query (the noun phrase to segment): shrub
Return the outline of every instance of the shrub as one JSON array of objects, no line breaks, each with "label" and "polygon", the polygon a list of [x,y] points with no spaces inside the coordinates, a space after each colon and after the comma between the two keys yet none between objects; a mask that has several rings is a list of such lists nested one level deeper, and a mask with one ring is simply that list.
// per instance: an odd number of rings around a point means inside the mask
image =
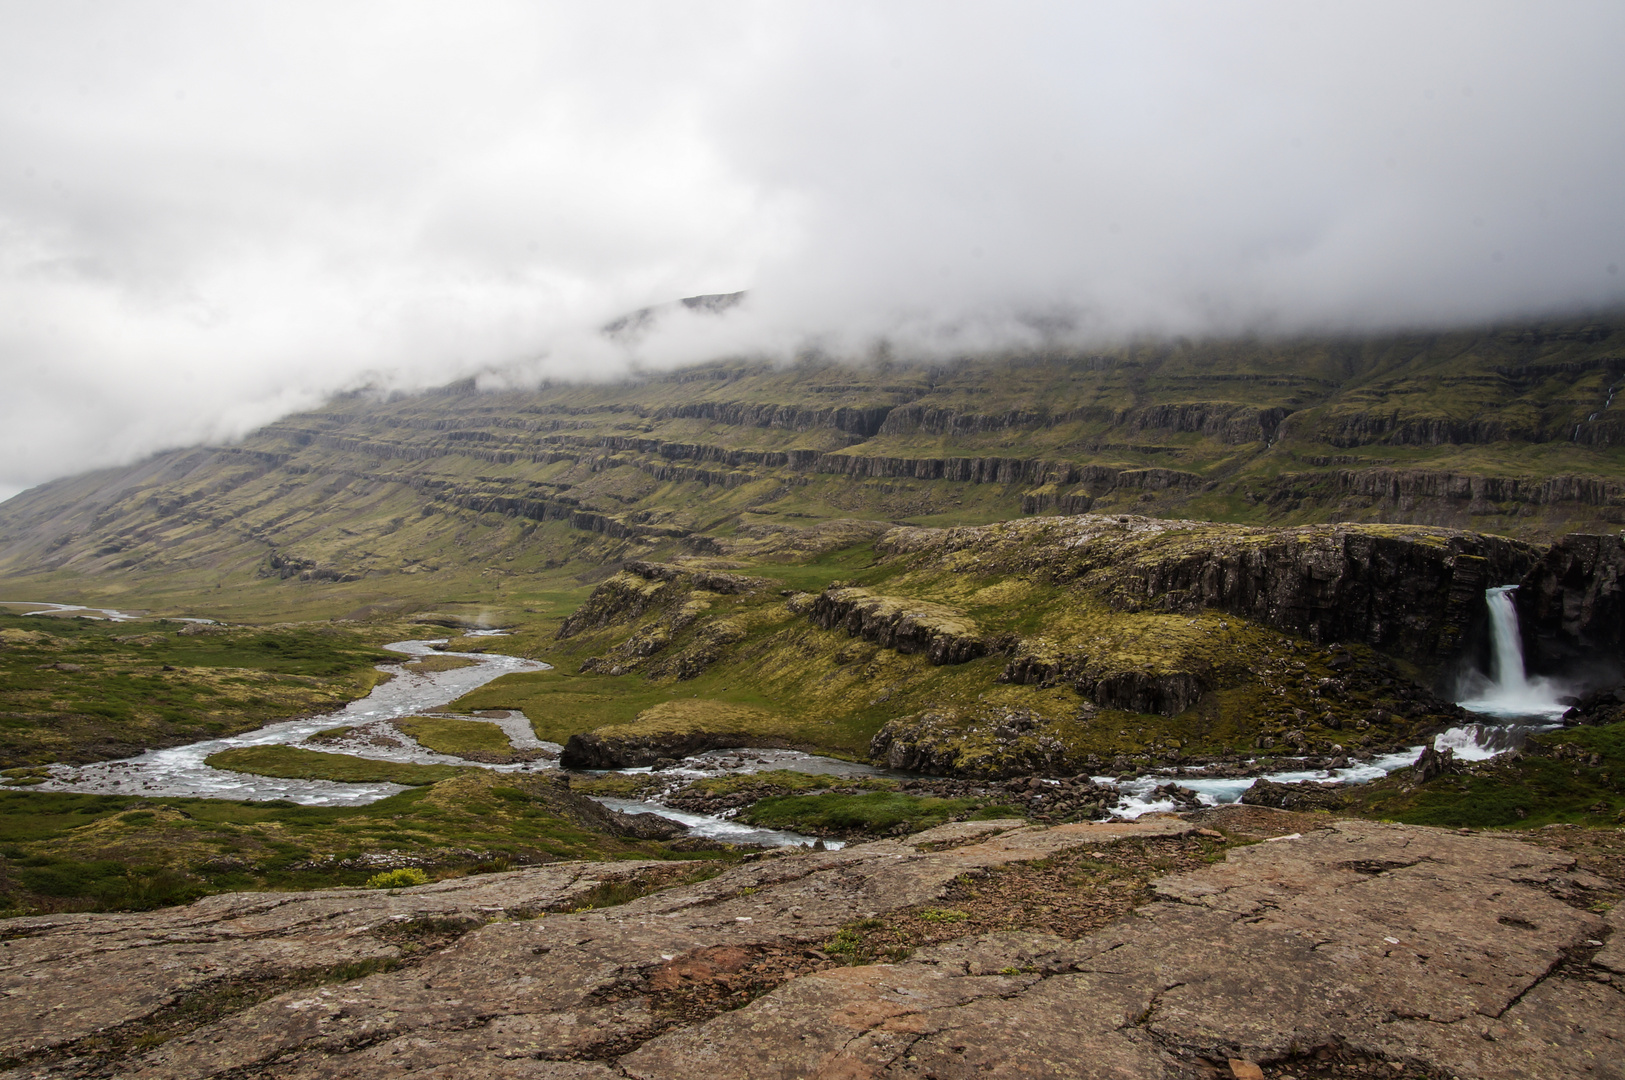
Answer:
[{"label": "shrub", "polygon": [[365,887],[375,889],[386,889],[410,887],[429,883],[429,878],[423,870],[414,867],[391,870],[377,874],[367,880]]}]

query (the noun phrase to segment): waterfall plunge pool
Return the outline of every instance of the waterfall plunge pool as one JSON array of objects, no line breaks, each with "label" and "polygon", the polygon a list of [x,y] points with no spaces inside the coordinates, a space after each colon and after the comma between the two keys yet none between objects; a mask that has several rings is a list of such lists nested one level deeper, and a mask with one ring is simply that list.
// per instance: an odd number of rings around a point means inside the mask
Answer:
[{"label": "waterfall plunge pool", "polygon": [[1434,748],[1441,751],[1448,749],[1460,760],[1483,760],[1520,748],[1529,735],[1559,727],[1568,707],[1561,688],[1551,680],[1526,674],[1517,610],[1513,598],[1516,585],[1487,588],[1485,595],[1492,636],[1491,672],[1487,677],[1475,671],[1467,680],[1457,705],[1486,719],[1450,729],[1434,737]]}]

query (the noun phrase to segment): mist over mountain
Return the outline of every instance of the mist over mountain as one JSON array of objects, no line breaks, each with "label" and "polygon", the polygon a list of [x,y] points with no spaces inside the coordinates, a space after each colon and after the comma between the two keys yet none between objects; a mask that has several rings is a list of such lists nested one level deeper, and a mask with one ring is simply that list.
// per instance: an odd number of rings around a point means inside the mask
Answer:
[{"label": "mist over mountain", "polygon": [[[129,462],[158,449],[231,439],[348,387],[419,388],[477,375],[482,385],[522,387],[546,378],[596,379],[728,357],[940,358],[1007,349],[1115,346],[1130,340],[1451,327],[1604,307],[1625,299],[1625,215],[1617,198],[1625,76],[1612,54],[1625,23],[1617,4],[1569,4],[1562,13],[1466,4],[1313,10],[1286,4],[985,7],[953,4],[552,8],[492,2],[446,10],[418,4],[0,6],[0,378],[0,495],[84,468]],[[605,323],[673,298],[750,289],[748,300],[720,317],[681,311],[634,340],[605,338]]]}]

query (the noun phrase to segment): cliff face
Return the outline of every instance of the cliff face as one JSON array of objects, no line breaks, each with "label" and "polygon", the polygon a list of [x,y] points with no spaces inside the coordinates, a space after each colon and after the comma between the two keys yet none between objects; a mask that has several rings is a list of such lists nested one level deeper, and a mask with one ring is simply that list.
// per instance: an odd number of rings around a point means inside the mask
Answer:
[{"label": "cliff face", "polygon": [[1625,540],[1617,535],[1580,535],[1568,536],[1551,547],[1537,564],[1523,577],[1514,596],[1525,641],[1526,658],[1535,668],[1547,670],[1578,658],[1610,658],[1617,666],[1625,656]]},{"label": "cliff face", "polygon": [[1538,556],[1536,548],[1499,538],[1466,534],[1383,535],[1334,527],[1291,531],[1279,541],[1256,544],[1216,544],[1212,549],[1122,570],[1111,595],[1126,606],[1151,606],[1174,610],[1214,607],[1322,642],[1361,642],[1424,663],[1447,659],[1457,651],[1470,624],[1483,616],[1485,589],[1518,580]]},{"label": "cliff face", "polygon": [[1518,581],[1541,557],[1537,547],[1499,537],[1438,529],[1335,525],[1265,529],[1092,513],[1074,518],[1038,518],[979,527],[895,530],[883,540],[884,549],[926,560],[1030,570],[1058,581],[1077,581],[1096,590],[1121,610],[1187,612],[1216,608],[1321,643],[1363,643],[1420,663],[1438,663],[1454,655],[1471,624],[1484,618],[1484,589]]}]

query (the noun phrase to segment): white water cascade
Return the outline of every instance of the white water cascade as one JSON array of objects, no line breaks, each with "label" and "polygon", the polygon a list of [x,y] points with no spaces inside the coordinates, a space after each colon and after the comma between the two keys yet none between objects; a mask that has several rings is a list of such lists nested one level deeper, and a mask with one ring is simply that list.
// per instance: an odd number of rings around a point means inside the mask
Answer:
[{"label": "white water cascade", "polygon": [[1547,680],[1538,677],[1530,678],[1525,670],[1517,611],[1512,596],[1517,586],[1501,586],[1488,589],[1486,595],[1493,638],[1493,659],[1491,679],[1477,687],[1477,696],[1458,702],[1464,709],[1506,719],[1532,719],[1556,720],[1565,712],[1566,706],[1558,701],[1558,690]]}]

